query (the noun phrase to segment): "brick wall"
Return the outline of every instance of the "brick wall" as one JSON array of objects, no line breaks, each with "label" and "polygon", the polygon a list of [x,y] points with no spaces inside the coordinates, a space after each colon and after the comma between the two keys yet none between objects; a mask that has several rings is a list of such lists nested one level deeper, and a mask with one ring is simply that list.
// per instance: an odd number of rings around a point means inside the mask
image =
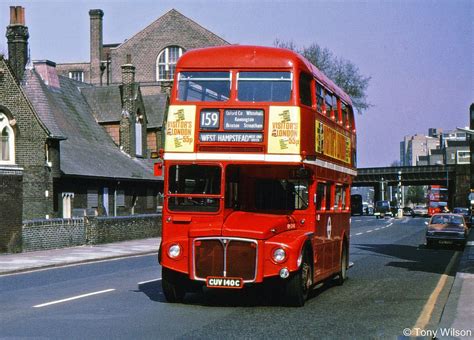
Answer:
[{"label": "brick wall", "polygon": [[38,220],[25,221],[22,228],[23,252],[68,247],[89,244],[94,244],[109,243],[128,240],[155,237],[161,236],[161,214],[154,214],[152,215],[139,215],[120,217],[107,217],[60,219]]},{"label": "brick wall", "polygon": [[23,230],[22,234],[23,238],[23,252],[77,246],[82,245],[86,243],[86,224],[84,218],[74,218],[72,219],[59,219],[39,220],[25,221],[23,224]]},{"label": "brick wall", "polygon": [[110,135],[116,145],[119,145],[120,141],[120,128],[119,124],[115,123],[109,123],[105,124],[101,124],[109,135]]},{"label": "brick wall", "polygon": [[161,215],[157,214],[151,215],[139,215],[116,217],[99,217],[89,219],[90,227],[88,230],[88,243],[93,244],[109,243],[113,242],[144,238],[157,237],[161,235]]}]

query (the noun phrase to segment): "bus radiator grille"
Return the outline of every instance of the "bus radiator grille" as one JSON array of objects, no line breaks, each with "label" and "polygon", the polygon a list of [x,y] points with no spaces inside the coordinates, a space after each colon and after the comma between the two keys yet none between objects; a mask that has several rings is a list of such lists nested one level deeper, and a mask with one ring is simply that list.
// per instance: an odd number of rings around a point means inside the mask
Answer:
[{"label": "bus radiator grille", "polygon": [[210,239],[196,240],[194,243],[194,252],[195,276],[199,279],[204,279],[209,276],[218,276],[237,277],[242,278],[247,281],[254,281],[256,276],[257,244],[253,241],[249,241],[236,239],[227,239]]}]

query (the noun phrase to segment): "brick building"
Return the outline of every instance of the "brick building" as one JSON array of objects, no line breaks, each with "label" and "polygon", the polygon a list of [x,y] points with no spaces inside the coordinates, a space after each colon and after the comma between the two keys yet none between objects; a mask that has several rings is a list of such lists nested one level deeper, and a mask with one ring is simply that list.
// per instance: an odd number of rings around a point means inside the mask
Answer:
[{"label": "brick building", "polygon": [[[56,65],[58,74],[80,81],[96,85],[120,84],[121,80],[121,66],[127,59],[136,66],[136,80],[140,85],[149,122],[147,129],[148,150],[157,150],[162,146],[161,131],[167,100],[167,92],[170,88],[177,59],[187,50],[210,46],[227,45],[226,41],[180,13],[174,9],[169,11],[130,38],[122,43],[103,44],[103,22],[104,12],[99,9],[93,9],[89,11],[90,21],[90,61],[78,63],[61,63]],[[100,124],[105,127],[115,141],[117,139],[118,119],[117,110],[104,109],[102,115],[96,115]],[[116,107],[117,103],[111,102],[110,96],[112,89],[104,89],[100,95],[100,100],[88,95],[89,100],[94,103],[93,110],[97,111],[98,107]]]},{"label": "brick building", "polygon": [[22,221],[36,219],[47,219],[57,217],[67,218],[77,215],[121,216],[157,212],[158,194],[162,189],[162,179],[153,176],[151,160],[147,158],[147,115],[139,84],[135,80],[135,66],[129,63],[121,66],[122,82],[109,87],[111,100],[116,103],[119,117],[116,142],[112,139],[104,128],[97,124],[96,115],[103,115],[100,109],[93,111],[88,101],[92,98],[101,98],[103,89],[58,75],[55,63],[48,61],[36,61],[27,66],[27,57],[29,33],[25,23],[23,7],[11,7],[11,20],[7,30],[9,59],[0,58],[0,187],[0,252],[14,250],[20,241]]}]

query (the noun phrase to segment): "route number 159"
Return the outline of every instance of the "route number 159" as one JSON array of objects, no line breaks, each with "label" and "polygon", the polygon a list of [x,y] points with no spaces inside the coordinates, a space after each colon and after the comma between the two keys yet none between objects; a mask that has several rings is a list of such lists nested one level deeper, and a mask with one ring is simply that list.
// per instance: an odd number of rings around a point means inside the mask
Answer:
[{"label": "route number 159", "polygon": [[206,129],[218,129],[219,127],[219,111],[202,110],[200,116],[200,127]]}]

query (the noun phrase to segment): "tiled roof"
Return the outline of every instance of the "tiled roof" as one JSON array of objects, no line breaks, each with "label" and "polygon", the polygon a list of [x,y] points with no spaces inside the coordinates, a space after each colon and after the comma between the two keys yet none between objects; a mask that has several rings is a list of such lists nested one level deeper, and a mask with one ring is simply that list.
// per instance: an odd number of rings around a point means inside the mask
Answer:
[{"label": "tiled roof", "polygon": [[98,122],[103,123],[120,121],[122,108],[120,90],[118,86],[112,86],[94,87],[88,86],[80,89],[91,109],[92,113]]},{"label": "tiled roof", "polygon": [[144,102],[145,110],[146,115],[148,120],[148,128],[158,128],[162,126],[165,112],[167,108],[168,98],[166,94],[157,94],[153,95],[147,95],[142,97]]},{"label": "tiled roof", "polygon": [[[121,98],[119,86],[111,86],[95,87],[87,86],[80,89],[90,107],[91,111],[98,123],[102,123],[119,122],[121,118]],[[145,108],[145,112],[148,124],[147,125],[148,128],[157,128],[162,126],[163,122],[164,113],[167,107],[167,95],[159,93],[160,94],[144,95],[142,96]]]},{"label": "tiled roof", "polygon": [[97,122],[79,88],[85,85],[65,77],[59,76],[60,88],[49,87],[44,84],[35,70],[29,70],[26,81],[23,87],[29,99],[37,111],[41,119],[51,132],[66,137],[60,144],[61,171],[64,175],[120,179],[136,179],[155,180],[159,179],[153,176],[151,160],[132,158],[120,150],[101,126]]}]

